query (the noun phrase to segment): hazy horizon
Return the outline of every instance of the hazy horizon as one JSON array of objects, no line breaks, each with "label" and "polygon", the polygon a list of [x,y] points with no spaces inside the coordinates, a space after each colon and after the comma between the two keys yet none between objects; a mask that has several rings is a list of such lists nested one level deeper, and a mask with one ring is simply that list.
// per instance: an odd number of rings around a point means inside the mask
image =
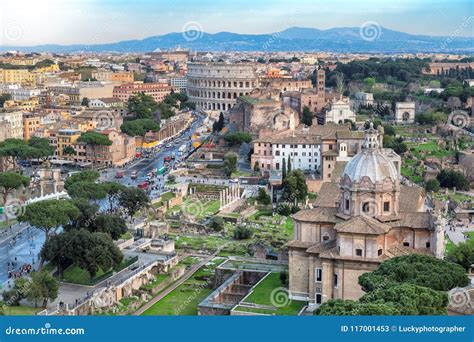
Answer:
[{"label": "hazy horizon", "polygon": [[322,30],[345,27],[359,27],[368,21],[374,22],[387,29],[418,35],[468,37],[474,37],[473,21],[474,5],[471,0],[415,0],[381,1],[373,0],[354,1],[346,0],[323,1],[317,0],[302,0],[289,2],[281,0],[203,0],[199,1],[183,0],[176,3],[165,1],[140,0],[132,2],[121,0],[52,0],[48,1],[20,0],[1,5],[0,24],[2,31],[0,43],[5,46],[31,46],[47,44],[69,45],[74,44],[98,44],[146,38],[189,29],[197,29],[208,33],[229,32],[244,34],[265,34],[279,32],[291,27],[313,28]]}]

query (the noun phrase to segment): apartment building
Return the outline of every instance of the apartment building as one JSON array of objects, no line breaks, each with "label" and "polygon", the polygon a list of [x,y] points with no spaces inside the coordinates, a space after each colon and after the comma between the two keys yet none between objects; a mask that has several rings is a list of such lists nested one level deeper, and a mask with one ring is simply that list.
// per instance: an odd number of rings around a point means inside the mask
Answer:
[{"label": "apartment building", "polygon": [[0,112],[0,122],[6,121],[6,122],[10,123],[11,134],[10,135],[11,138],[19,139],[23,139],[23,112],[21,111],[3,111],[5,112]]},{"label": "apartment building", "polygon": [[157,102],[162,102],[166,96],[171,93],[172,87],[167,84],[159,83],[128,83],[113,87],[113,97],[117,98],[126,103],[130,97],[140,93],[143,93],[152,97]]}]

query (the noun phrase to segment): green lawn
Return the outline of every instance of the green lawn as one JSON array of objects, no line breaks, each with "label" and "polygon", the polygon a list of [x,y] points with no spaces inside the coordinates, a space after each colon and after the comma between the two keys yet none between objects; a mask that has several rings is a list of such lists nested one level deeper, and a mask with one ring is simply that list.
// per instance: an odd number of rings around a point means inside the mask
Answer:
[{"label": "green lawn", "polygon": [[[70,265],[63,273],[62,281],[69,283],[84,285],[94,285],[108,278],[115,272],[112,268],[105,273],[100,267],[96,274],[92,279],[88,271],[74,265]],[[138,259],[136,257],[124,259],[116,271],[119,271],[130,265]]]},{"label": "green lawn", "polygon": [[231,178],[244,177],[249,177],[253,175],[253,173],[252,172],[244,171],[234,171],[231,175],[230,179]]},{"label": "green lawn", "polygon": [[44,310],[41,308],[28,307],[26,306],[21,305],[19,306],[3,306],[3,311],[4,315],[9,316],[27,316],[36,315],[38,312]]},{"label": "green lawn", "polygon": [[162,194],[160,200],[157,202],[153,204],[154,209],[155,208],[158,208],[162,206],[165,202],[175,197],[175,194],[171,192],[167,192]]},{"label": "green lawn", "polygon": [[187,198],[181,205],[177,205],[171,208],[167,211],[167,215],[172,213],[177,212],[184,210],[187,210],[189,214],[196,216],[198,219],[202,219],[207,216],[211,216],[216,214],[219,210],[220,206],[220,200],[203,200],[193,199]]},{"label": "green lawn", "polygon": [[62,281],[69,283],[85,285],[91,285],[95,284],[111,275],[111,272],[104,272],[100,267],[95,277],[91,278],[88,271],[74,265],[72,265],[65,270],[63,274]]},{"label": "green lawn", "polygon": [[216,267],[223,262],[224,258],[214,258],[211,262],[200,269],[189,279],[143,313],[143,315],[197,315],[197,305],[203,300],[212,292],[211,278],[213,275]]},{"label": "green lawn", "polygon": [[[281,315],[296,315],[303,307],[307,303],[300,301],[295,301],[288,298],[282,302],[278,301],[281,297],[277,295],[276,289],[285,288],[280,279],[279,273],[271,273],[255,287],[253,291],[248,297],[243,300],[243,302],[275,307],[275,310],[263,308],[244,308],[241,306],[237,307],[245,311]],[[282,290],[277,293],[282,296],[288,295]],[[275,306],[281,303],[286,303],[286,305],[279,307]]]},{"label": "green lawn", "polygon": [[169,278],[169,274],[158,274],[155,276],[155,280],[145,285],[143,285],[143,288],[148,289],[152,289],[156,287],[162,283],[167,279]]},{"label": "green lawn", "polygon": [[131,233],[127,231],[128,232],[126,232],[120,236],[120,239],[127,240],[131,239],[133,237]]},{"label": "green lawn", "polygon": [[464,235],[466,236],[467,240],[474,240],[474,231],[469,231],[471,232],[465,232]]},{"label": "green lawn", "polygon": [[446,255],[447,255],[454,249],[455,245],[452,241],[452,240],[448,239],[450,238],[446,236],[445,254]]}]

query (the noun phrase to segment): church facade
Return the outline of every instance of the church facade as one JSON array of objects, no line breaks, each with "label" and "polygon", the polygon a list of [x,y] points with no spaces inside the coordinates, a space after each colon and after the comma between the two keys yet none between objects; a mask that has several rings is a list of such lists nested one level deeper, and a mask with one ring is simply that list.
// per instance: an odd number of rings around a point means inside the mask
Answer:
[{"label": "church facade", "polygon": [[400,165],[393,162],[393,151],[380,148],[379,132],[371,126],[365,133],[363,148],[346,165],[338,183],[329,183],[321,188],[316,208],[303,210],[293,215],[294,225],[294,239],[289,244],[289,291],[292,299],[308,301],[311,309],[330,299],[358,299],[364,293],[358,284],[358,277],[364,273],[374,271],[381,262],[395,256],[413,253],[421,253],[443,258],[444,252],[444,222],[440,215],[436,217],[432,214],[424,210],[424,193],[422,188],[408,186],[400,184]]}]

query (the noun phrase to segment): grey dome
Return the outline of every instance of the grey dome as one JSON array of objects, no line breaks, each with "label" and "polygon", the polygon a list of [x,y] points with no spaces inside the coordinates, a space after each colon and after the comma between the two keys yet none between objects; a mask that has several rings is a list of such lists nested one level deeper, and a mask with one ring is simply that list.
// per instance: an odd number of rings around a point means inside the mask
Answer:
[{"label": "grey dome", "polygon": [[364,149],[351,159],[345,167],[343,175],[347,175],[351,180],[353,182],[359,181],[364,177],[369,177],[372,182],[377,183],[381,182],[388,177],[393,181],[395,181],[399,178],[397,169],[392,161],[388,157],[384,155],[382,151],[378,149]]}]

